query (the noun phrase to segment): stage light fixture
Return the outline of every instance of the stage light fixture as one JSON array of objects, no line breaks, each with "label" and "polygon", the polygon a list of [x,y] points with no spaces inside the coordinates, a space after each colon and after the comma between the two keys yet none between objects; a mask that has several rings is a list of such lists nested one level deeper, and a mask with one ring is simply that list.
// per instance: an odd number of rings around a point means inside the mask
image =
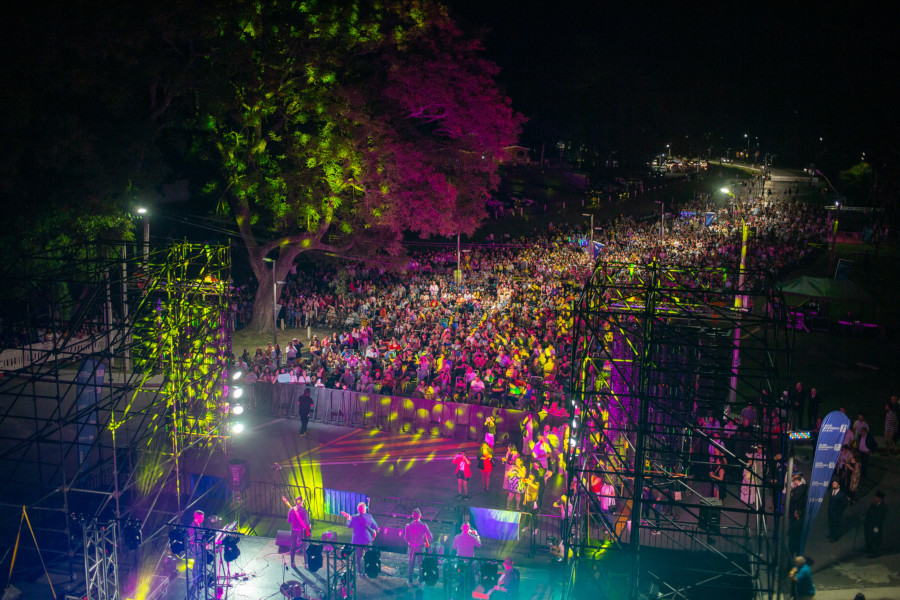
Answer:
[{"label": "stage light fixture", "polygon": [[376,579],[381,572],[380,550],[370,549],[365,552],[363,559],[364,563],[364,570],[367,577],[371,579]]},{"label": "stage light fixture", "polygon": [[235,381],[239,380],[242,376],[242,371],[238,370],[232,374],[232,380]]},{"label": "stage light fixture", "polygon": [[354,552],[354,548],[349,545],[344,545],[341,549],[340,556],[345,559],[349,559],[353,556]]},{"label": "stage light fixture", "polygon": [[184,540],[185,534],[183,529],[179,527],[169,530],[170,550],[174,555],[179,556],[184,552],[185,548]]},{"label": "stage light fixture", "polygon": [[244,429],[244,425],[241,423],[234,423],[231,427],[232,433],[235,434],[240,434]]},{"label": "stage light fixture", "polygon": [[423,558],[421,566],[421,580],[428,586],[434,586],[439,579],[439,569],[436,557],[430,555]]},{"label": "stage light fixture", "polygon": [[223,557],[226,562],[229,563],[239,557],[241,553],[238,547],[239,537],[234,535],[224,537],[223,542]]},{"label": "stage light fixture", "polygon": [[570,446],[574,447],[577,445],[577,441],[576,438],[572,437],[570,439]]},{"label": "stage light fixture", "polygon": [[484,589],[492,588],[497,584],[499,577],[498,567],[496,563],[490,562],[486,562],[481,565],[480,573],[481,571],[481,583]]},{"label": "stage light fixture", "polygon": [[233,387],[231,391],[231,397],[235,399],[237,399],[241,398],[243,393],[243,389],[240,387]]},{"label": "stage light fixture", "polygon": [[322,550],[322,546],[317,544],[311,544],[307,547],[306,554],[307,571],[316,572],[321,568],[323,563]]},{"label": "stage light fixture", "polygon": [[241,404],[237,404],[233,406],[232,406],[231,410],[232,414],[236,415],[240,415],[244,412],[244,408]]},{"label": "stage light fixture", "polygon": [[135,550],[140,546],[142,539],[141,523],[134,519],[128,519],[125,523],[122,530],[122,536],[129,550]]},{"label": "stage light fixture", "polygon": [[573,419],[572,423],[572,427],[573,429],[577,429],[578,427],[578,421],[575,419]]}]

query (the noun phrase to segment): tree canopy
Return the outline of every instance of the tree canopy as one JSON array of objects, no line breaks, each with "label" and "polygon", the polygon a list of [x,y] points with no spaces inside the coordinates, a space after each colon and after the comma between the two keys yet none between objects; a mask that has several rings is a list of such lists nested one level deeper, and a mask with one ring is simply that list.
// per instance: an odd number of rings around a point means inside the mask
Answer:
[{"label": "tree canopy", "polygon": [[522,121],[495,85],[496,65],[480,56],[480,42],[464,36],[440,4],[426,0],[333,3],[310,1],[292,3],[258,2],[218,18],[218,33],[205,59],[210,77],[198,86],[194,127],[198,133],[194,149],[199,158],[216,164],[215,175],[204,189],[218,199],[218,210],[233,215],[260,285],[253,325],[262,328],[271,323],[271,304],[264,302],[273,279],[262,259],[277,249],[276,278],[281,279],[300,252],[313,249],[348,250],[374,244],[380,252],[396,253],[401,234],[409,230],[424,236],[472,233],[485,215],[484,201],[498,183],[497,150],[516,141]]}]

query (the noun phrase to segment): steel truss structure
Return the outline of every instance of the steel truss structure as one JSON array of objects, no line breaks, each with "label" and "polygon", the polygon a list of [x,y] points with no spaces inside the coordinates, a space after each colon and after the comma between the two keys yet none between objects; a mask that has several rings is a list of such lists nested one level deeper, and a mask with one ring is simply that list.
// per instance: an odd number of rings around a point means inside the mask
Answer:
[{"label": "steel truss structure", "polygon": [[[15,535],[15,519],[25,505],[35,520],[40,550],[51,565],[67,561],[70,584],[77,587],[75,569],[84,540],[77,533],[76,516],[120,524],[131,516],[141,522],[145,542],[166,533],[165,525],[191,496],[179,473],[179,457],[191,447],[210,453],[228,438],[225,359],[229,340],[230,256],[229,247],[179,243],[147,253],[122,242],[53,247],[37,255],[5,258],[0,275],[8,287],[0,293],[0,467],[0,545],[5,546]],[[37,549],[25,546],[19,550],[36,559]],[[41,564],[35,559],[18,564]]]},{"label": "steel truss structure", "polygon": [[[574,309],[573,354],[574,434],[566,459],[570,498],[562,535],[571,560],[569,591],[594,585],[599,597],[635,599],[647,593],[666,598],[696,598],[698,585],[721,592],[738,578],[750,597],[772,596],[776,589],[780,493],[784,484],[786,413],[781,391],[789,388],[791,346],[784,303],[768,273],[747,270],[652,264],[644,265],[598,262]],[[622,578],[581,576],[596,570],[593,559],[623,549],[627,567]],[[693,572],[674,575],[658,567],[674,552],[691,553]],[[723,481],[714,494],[711,477],[722,475]]]},{"label": "steel truss structure", "polygon": [[85,597],[92,600],[116,600],[120,599],[119,588],[119,581],[117,543],[117,524],[114,520],[104,525],[94,520],[83,525],[83,535],[84,561],[86,589]]}]

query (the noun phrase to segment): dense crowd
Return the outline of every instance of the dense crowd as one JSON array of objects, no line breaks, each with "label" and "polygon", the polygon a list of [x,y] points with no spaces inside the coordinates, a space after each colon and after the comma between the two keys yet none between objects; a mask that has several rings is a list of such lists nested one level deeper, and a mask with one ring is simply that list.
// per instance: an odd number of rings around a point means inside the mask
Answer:
[{"label": "dense crowd", "polygon": [[[243,353],[242,360],[255,371],[256,379],[274,381],[279,374],[321,386],[408,396],[481,402],[526,408],[562,398],[571,372],[572,304],[591,270],[585,232],[575,227],[549,225],[548,231],[535,233],[523,239],[471,247],[463,254],[461,286],[454,281],[456,248],[443,247],[411,253],[407,268],[401,272],[354,263],[341,270],[325,265],[305,264],[289,277],[281,293],[282,317],[289,327],[326,327],[340,331],[323,338],[314,335],[305,346],[296,338],[283,349],[272,345]],[[827,223],[799,201],[761,196],[734,199],[730,206],[714,211],[715,217],[708,224],[702,199],[679,208],[661,234],[658,220],[640,222],[630,218],[618,218],[594,234],[605,260],[615,262],[689,264],[701,267],[733,267],[740,261],[742,222],[754,230],[748,265],[784,274],[812,255],[815,245],[823,240]],[[245,285],[237,302],[238,320],[246,323],[252,310],[253,287]]]}]

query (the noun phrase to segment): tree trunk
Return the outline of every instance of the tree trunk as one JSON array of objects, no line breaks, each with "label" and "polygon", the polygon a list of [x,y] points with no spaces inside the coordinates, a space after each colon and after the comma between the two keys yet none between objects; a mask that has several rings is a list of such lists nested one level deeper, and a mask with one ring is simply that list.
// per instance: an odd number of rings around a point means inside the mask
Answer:
[{"label": "tree trunk", "polygon": [[[255,294],[252,319],[247,327],[252,331],[258,332],[273,331],[273,274],[271,264],[264,261],[261,249],[251,249],[249,253],[250,265],[259,284]],[[292,248],[288,249],[282,249],[275,263],[275,273],[277,281],[283,281],[292,267],[295,258],[300,252],[299,248]],[[283,285],[278,284],[275,296],[279,301]]]}]

